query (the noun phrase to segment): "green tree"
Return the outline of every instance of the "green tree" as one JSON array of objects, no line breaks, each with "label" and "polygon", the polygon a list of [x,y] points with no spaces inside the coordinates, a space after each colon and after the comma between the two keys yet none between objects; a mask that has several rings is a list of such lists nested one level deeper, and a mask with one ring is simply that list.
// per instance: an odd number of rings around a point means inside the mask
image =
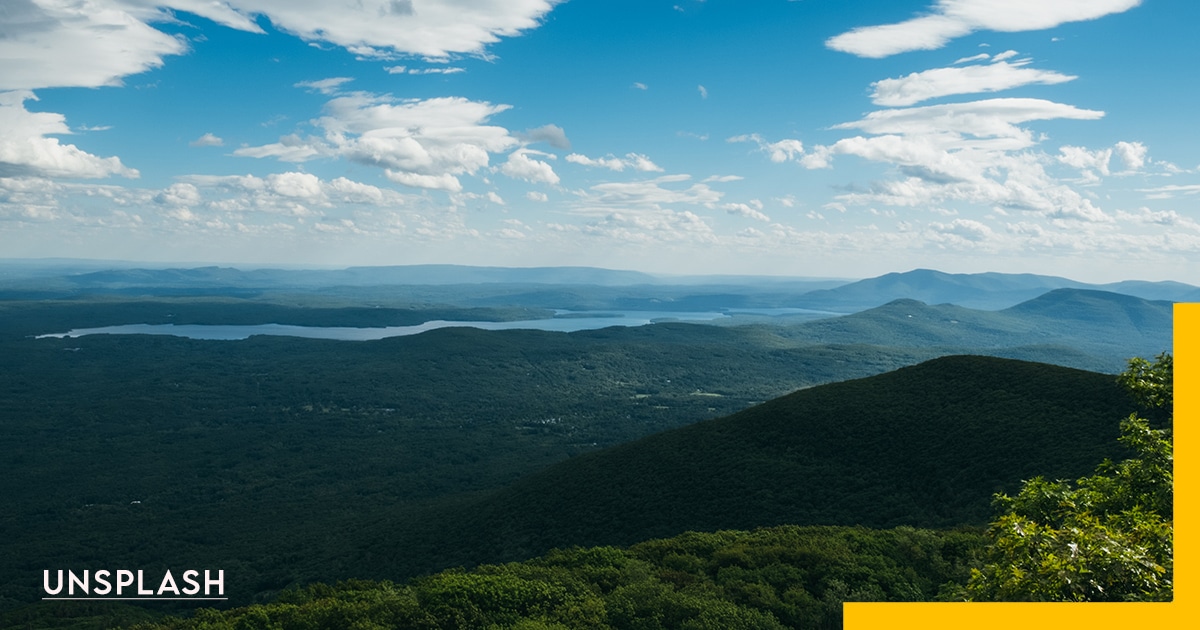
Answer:
[{"label": "green tree", "polygon": [[962,596],[971,600],[1035,601],[1163,601],[1171,599],[1173,570],[1172,523],[1173,472],[1170,425],[1172,418],[1172,357],[1164,352],[1152,362],[1135,357],[1118,379],[1149,413],[1166,419],[1165,428],[1154,428],[1149,421],[1134,414],[1121,421],[1121,440],[1134,454],[1121,462],[1104,461],[1093,475],[1074,482],[1052,481],[1039,477],[1026,482],[1016,496],[997,495],[996,501],[1003,514],[989,528],[991,543],[985,555],[985,567],[974,570]]}]

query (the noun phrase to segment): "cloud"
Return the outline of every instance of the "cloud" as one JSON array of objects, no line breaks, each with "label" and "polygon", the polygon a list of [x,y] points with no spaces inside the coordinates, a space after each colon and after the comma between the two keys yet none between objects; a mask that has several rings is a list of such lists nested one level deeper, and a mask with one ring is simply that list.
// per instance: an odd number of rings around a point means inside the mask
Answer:
[{"label": "cloud", "polygon": [[212,19],[231,28],[250,31],[261,31],[253,21],[253,15],[265,16],[277,28],[295,35],[306,41],[335,44],[361,56],[386,58],[395,55],[416,55],[442,59],[455,54],[480,54],[486,46],[495,43],[502,37],[512,37],[539,26],[541,19],[561,0],[474,0],[467,2],[456,0],[362,0],[352,3],[331,3],[324,0],[226,0],[222,3],[203,0],[123,0],[127,3],[149,8],[156,4],[187,11]]},{"label": "cloud", "polygon": [[164,56],[184,54],[188,49],[184,41],[150,27],[145,21],[161,15],[153,7],[129,2],[36,2],[32,0],[5,0],[0,34],[0,90],[26,90],[57,87],[95,87],[121,85],[123,77],[140,73],[162,66]]},{"label": "cloud", "polygon": [[828,39],[825,44],[829,48],[863,57],[878,58],[916,50],[931,50],[943,47],[951,40],[981,30],[1012,32],[1048,29],[1064,23],[1096,19],[1111,14],[1124,12],[1140,4],[1140,0],[1056,0],[1052,2],[1041,0],[937,0],[930,13],[899,23],[857,28]]},{"label": "cloud", "polygon": [[1147,148],[1141,142],[1118,142],[1114,147],[1114,152],[1128,171],[1135,171],[1141,169],[1146,163]]},{"label": "cloud", "polygon": [[1164,199],[1173,198],[1179,195],[1193,195],[1200,194],[1200,184],[1190,184],[1188,185],[1168,185],[1159,187],[1143,189],[1138,189],[1138,192],[1147,193],[1148,198],[1157,199]]},{"label": "cloud", "polygon": [[581,154],[574,153],[567,155],[565,159],[569,162],[590,167],[600,167],[619,172],[629,168],[643,172],[660,172],[664,170],[643,154],[631,153],[626,154],[625,158],[618,158],[610,155],[606,157],[593,159]]},{"label": "cloud", "polygon": [[730,214],[770,223],[771,219],[761,211],[763,204],[758,200],[752,200],[749,204],[745,203],[726,203],[720,207]]},{"label": "cloud", "polygon": [[440,74],[444,75],[461,73],[466,71],[465,68],[459,67],[411,68],[404,66],[392,66],[384,69],[390,74],[427,75],[436,74]]},{"label": "cloud", "polygon": [[961,103],[942,104],[911,108],[881,110],[870,113],[861,120],[835,125],[834,129],[856,129],[875,134],[891,133],[906,134],[953,134],[968,135],[980,138],[995,138],[1012,141],[1025,147],[1033,143],[1032,134],[1015,126],[1029,121],[1060,119],[1095,120],[1105,116],[1103,111],[1081,109],[1073,106],[1041,99],[1023,98],[997,98]]},{"label": "cloud", "polygon": [[194,147],[217,147],[225,145],[223,139],[211,133],[206,133],[188,144]]},{"label": "cloud", "polygon": [[0,92],[0,176],[25,176],[59,178],[101,178],[113,175],[135,178],[139,176],[138,170],[126,167],[117,157],[102,158],[83,151],[73,144],[62,144],[58,139],[46,136],[71,134],[70,129],[61,114],[45,112],[29,112],[24,105],[25,100],[36,100],[32,92],[26,91]]},{"label": "cloud", "polygon": [[702,99],[708,99],[708,90],[702,85],[697,85],[698,91]]},{"label": "cloud", "polygon": [[804,153],[803,145],[800,140],[792,139],[785,139],[775,142],[768,142],[758,134],[745,134],[728,138],[727,142],[733,143],[738,142],[753,142],[757,144],[760,150],[768,154],[772,162],[780,163],[790,160],[796,159]]},{"label": "cloud", "polygon": [[666,175],[648,180],[628,182],[612,182],[594,185],[589,190],[593,192],[582,194],[583,206],[590,208],[659,208],[666,204],[686,204],[712,207],[723,196],[703,183],[693,184],[684,190],[669,188],[663,185],[690,181],[690,175],[680,175]]},{"label": "cloud", "polygon": [[522,141],[531,143],[538,142],[544,142],[553,147],[566,150],[570,149],[570,143],[563,129],[553,124],[548,124],[537,128],[529,129],[523,132],[515,133],[516,137]]},{"label": "cloud", "polygon": [[525,195],[526,198],[532,201],[539,202],[548,202],[549,199],[547,194],[543,192],[537,191],[528,191]]},{"label": "cloud", "polygon": [[1051,85],[1073,80],[1078,77],[1055,72],[1027,68],[1028,60],[1011,63],[1001,60],[999,54],[991,64],[941,68],[912,73],[904,77],[879,81],[872,84],[872,99],[875,104],[892,107],[910,106],[925,100],[952,95],[999,91],[1034,84]]},{"label": "cloud", "polygon": [[646,84],[639,82],[634,82],[631,87],[641,90],[648,90],[648,86]]},{"label": "cloud", "polygon": [[518,143],[505,128],[486,124],[493,115],[508,110],[509,106],[473,101],[459,97],[402,100],[365,93],[353,93],[334,98],[324,106],[324,115],[315,122],[324,132],[324,136],[303,138],[293,135],[285,136],[277,143],[255,147],[244,147],[234,151],[235,155],[260,158],[275,157],[284,161],[301,162],[320,157],[342,158],[360,164],[382,168],[390,180],[407,186],[454,191],[462,188],[457,176],[474,173],[489,165],[489,154],[508,150]]},{"label": "cloud", "polygon": [[333,77],[324,79],[311,81],[302,81],[293,85],[295,87],[308,89],[326,95],[333,95],[340,91],[340,86],[355,79],[348,77]]},{"label": "cloud", "polygon": [[1190,218],[1181,215],[1173,210],[1155,211],[1142,206],[1136,213],[1118,212],[1118,219],[1146,225],[1176,228],[1184,228],[1200,232],[1200,224]]},{"label": "cloud", "polygon": [[509,177],[523,180],[533,183],[542,183],[552,185],[558,184],[560,179],[551,166],[546,162],[530,158],[529,155],[540,155],[544,156],[548,154],[528,149],[520,149],[510,154],[508,160],[499,167],[500,172]]}]

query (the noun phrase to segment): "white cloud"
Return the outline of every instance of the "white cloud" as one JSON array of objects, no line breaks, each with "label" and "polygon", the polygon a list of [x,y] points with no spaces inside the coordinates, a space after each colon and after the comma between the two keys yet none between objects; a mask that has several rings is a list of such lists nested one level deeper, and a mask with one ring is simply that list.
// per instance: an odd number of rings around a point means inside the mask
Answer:
[{"label": "white cloud", "polygon": [[968,57],[960,58],[954,62],[955,65],[964,63],[968,63],[976,61],[985,61],[990,59],[990,55],[986,53],[981,53]]},{"label": "white cloud", "polygon": [[581,154],[574,153],[567,155],[565,159],[569,162],[590,167],[600,167],[619,172],[629,168],[643,172],[660,172],[664,170],[644,155],[630,152],[623,158],[618,158],[611,155],[603,158],[590,158]]},{"label": "white cloud", "polygon": [[1147,193],[1148,198],[1157,199],[1164,199],[1173,198],[1180,194],[1185,195],[1191,195],[1200,194],[1200,184],[1192,184],[1188,185],[1168,185],[1159,187],[1144,189],[1138,189],[1138,192]]},{"label": "white cloud", "polygon": [[117,0],[84,2],[72,2],[64,0],[5,0],[0,34],[0,90],[23,90],[56,87],[94,87],[120,85],[124,77],[162,66],[164,56],[182,54],[188,50],[183,40],[166,34],[147,25],[145,21],[159,15],[153,8]]},{"label": "white cloud", "polygon": [[1112,154],[1112,149],[1090,150],[1082,147],[1068,146],[1060,146],[1060,154],[1057,158],[1059,162],[1079,169],[1083,171],[1095,171],[1103,175],[1109,175],[1109,164]]},{"label": "white cloud", "polygon": [[445,75],[466,72],[465,68],[459,67],[444,67],[422,68],[412,68],[402,65],[398,66],[391,66],[384,69],[390,74],[426,75],[437,74],[441,74]]},{"label": "white cloud", "polygon": [[1141,207],[1136,213],[1118,212],[1118,219],[1148,225],[1187,229],[1200,231],[1200,224],[1190,218],[1181,215],[1174,210],[1154,211],[1146,207]]},{"label": "white cloud", "polygon": [[294,84],[294,87],[303,88],[307,89],[327,95],[332,95],[338,93],[343,84],[355,80],[350,77],[332,77],[324,79],[309,81],[302,81]]},{"label": "white cloud", "polygon": [[726,203],[721,206],[727,213],[765,222],[771,222],[770,218],[762,212],[762,203],[758,200],[753,200],[749,203]]},{"label": "white cloud", "polygon": [[983,223],[968,219],[955,219],[949,224],[934,222],[928,225],[935,241],[960,245],[965,242],[978,243],[986,241],[992,238],[994,234],[993,230]]},{"label": "white cloud", "polygon": [[409,54],[435,58],[443,58],[457,53],[480,54],[485,46],[539,26],[541,19],[561,0],[358,0],[354,2],[329,2],[325,0],[227,0],[220,2],[201,0],[123,0],[124,3],[149,7],[159,4],[195,13],[240,30],[260,31],[251,18],[256,15],[266,16],[275,27],[298,36],[306,41],[332,43],[361,56],[386,57],[398,54]]},{"label": "white cloud", "polygon": [[543,192],[537,191],[528,191],[525,195],[526,198],[532,201],[539,202],[548,202],[549,199],[547,194]]},{"label": "white cloud", "polygon": [[1096,19],[1107,15],[1126,11],[1140,4],[1139,0],[1026,0],[937,0],[930,13],[900,23],[856,28],[826,40],[827,47],[863,57],[878,58],[909,51],[939,49],[952,39],[982,30],[1013,32],[1048,29],[1064,23]]},{"label": "white cloud", "polygon": [[639,82],[634,82],[631,87],[641,90],[648,90],[648,86],[646,84]]},{"label": "white cloud", "polygon": [[697,85],[698,91],[702,99],[708,99],[708,90],[702,85]]},{"label": "white cloud", "polygon": [[1147,148],[1141,142],[1126,142],[1122,141],[1117,143],[1114,148],[1115,153],[1128,171],[1135,171],[1141,169],[1146,163]]},{"label": "white cloud", "polygon": [[196,147],[217,147],[225,145],[223,139],[211,133],[206,133],[188,144],[191,146]]},{"label": "white cloud", "polygon": [[544,153],[527,149],[520,149],[510,154],[508,160],[499,167],[500,172],[509,177],[523,180],[533,183],[542,183],[552,185],[558,184],[560,180],[558,176],[547,162],[530,158],[529,155],[549,155]]},{"label": "white cloud", "polygon": [[25,100],[36,99],[31,91],[0,92],[0,176],[28,176],[62,178],[100,178],[116,175],[134,178],[139,176],[138,171],[124,166],[118,157],[101,158],[86,152],[71,144],[62,144],[57,138],[47,137],[53,135],[69,135],[71,131],[61,114],[45,112],[29,112],[24,105]]},{"label": "white cloud", "polygon": [[190,183],[175,183],[155,196],[154,201],[160,205],[187,207],[199,204],[202,200],[200,193],[196,186]]},{"label": "white cloud", "polygon": [[1009,62],[1001,60],[999,54],[992,64],[940,68],[912,73],[902,78],[886,79],[873,83],[872,99],[875,104],[892,107],[912,105],[925,100],[952,95],[999,91],[1034,84],[1050,85],[1071,81],[1076,77],[1055,72],[1027,68],[1028,61]]},{"label": "white cloud", "polygon": [[726,142],[753,142],[757,144],[760,150],[768,154],[772,162],[780,163],[790,160],[798,159],[804,152],[802,141],[795,139],[785,139],[774,142],[767,141],[760,135],[756,133],[735,136],[728,138]]},{"label": "white cloud", "polygon": [[607,209],[616,208],[658,208],[666,204],[687,204],[711,207],[723,196],[703,183],[694,184],[683,190],[665,187],[664,184],[673,184],[689,181],[691,176],[682,175],[667,175],[648,180],[629,182],[612,182],[594,185],[589,189],[593,192],[581,194],[583,207]]},{"label": "white cloud", "polygon": [[977,101],[875,111],[858,121],[835,125],[834,129],[856,129],[875,134],[891,133],[906,134],[962,134],[983,138],[996,138],[1015,141],[1016,145],[1006,145],[1012,148],[1033,144],[1033,136],[1026,130],[1018,128],[1017,124],[1038,120],[1064,119],[1095,120],[1104,116],[1104,112],[1077,108],[1073,106],[1041,99],[1025,98],[996,98]]},{"label": "white cloud", "polygon": [[293,135],[282,137],[278,143],[256,147],[244,147],[234,151],[235,155],[254,157],[275,157],[281,160],[300,162],[320,156],[344,158],[356,163],[383,168],[388,179],[403,185],[452,191],[462,190],[457,175],[474,173],[489,165],[489,154],[511,149],[517,142],[504,128],[485,124],[494,114],[507,110],[509,106],[472,101],[458,97],[401,100],[364,93],[354,93],[337,97],[325,104],[325,115],[315,122],[324,130],[324,136],[303,139]]}]

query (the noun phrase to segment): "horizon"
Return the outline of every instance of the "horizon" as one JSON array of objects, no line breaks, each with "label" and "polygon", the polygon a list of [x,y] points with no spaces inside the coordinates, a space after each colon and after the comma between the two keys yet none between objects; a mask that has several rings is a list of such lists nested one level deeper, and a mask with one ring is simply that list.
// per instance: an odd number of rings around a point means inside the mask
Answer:
[{"label": "horizon", "polygon": [[467,269],[489,269],[511,271],[570,269],[646,275],[668,286],[671,280],[740,279],[759,281],[775,281],[844,282],[848,284],[893,275],[904,275],[920,272],[929,272],[954,276],[1002,275],[1028,275],[1062,279],[1083,284],[1100,286],[1127,282],[1174,283],[1200,287],[1186,282],[1171,280],[1153,280],[1136,277],[1128,277],[1101,282],[1092,282],[1064,275],[1044,273],[987,271],[977,272],[955,272],[932,268],[918,267],[898,271],[894,270],[870,276],[853,277],[843,276],[812,276],[765,274],[707,274],[703,273],[685,274],[665,273],[629,268],[600,267],[587,265],[533,265],[529,266],[479,265],[452,263],[413,263],[370,265],[306,265],[302,263],[237,263],[210,261],[163,261],[100,259],[60,257],[30,258],[0,258],[0,268],[6,265],[42,266],[44,270],[57,266],[68,267],[72,265],[94,267],[98,270],[195,270],[213,268],[243,271],[314,271],[333,272],[353,269],[435,267],[447,267]]},{"label": "horizon", "polygon": [[1180,0],[1113,0],[1011,3],[998,10],[987,0],[765,1],[749,5],[720,1],[483,0],[461,8],[452,0],[368,0],[353,7],[279,0],[97,0],[96,10],[28,0],[14,4],[0,28],[0,129],[0,249],[5,256],[167,261],[194,260],[260,268],[447,264],[517,268],[579,266],[667,275],[868,278],[903,269],[934,269],[949,273],[1033,273],[1099,284],[1135,279],[1200,284],[1200,224],[1193,208],[1200,189],[1200,133],[1189,107],[1200,87],[1184,80],[1200,60],[1191,32],[1200,5]]}]

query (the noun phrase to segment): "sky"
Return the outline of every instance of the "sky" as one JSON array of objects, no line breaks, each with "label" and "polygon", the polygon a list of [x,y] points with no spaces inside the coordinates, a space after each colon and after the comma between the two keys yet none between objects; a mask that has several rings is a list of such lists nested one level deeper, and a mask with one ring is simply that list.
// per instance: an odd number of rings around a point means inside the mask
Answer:
[{"label": "sky", "polygon": [[3,0],[0,10],[0,258],[69,257],[180,263],[327,266],[445,263],[526,267],[583,265],[671,274],[742,274],[853,278],[924,267],[957,273],[1039,273],[1095,282],[1135,279],[1200,282],[1200,127],[1197,123],[1200,2],[1171,0]]}]

